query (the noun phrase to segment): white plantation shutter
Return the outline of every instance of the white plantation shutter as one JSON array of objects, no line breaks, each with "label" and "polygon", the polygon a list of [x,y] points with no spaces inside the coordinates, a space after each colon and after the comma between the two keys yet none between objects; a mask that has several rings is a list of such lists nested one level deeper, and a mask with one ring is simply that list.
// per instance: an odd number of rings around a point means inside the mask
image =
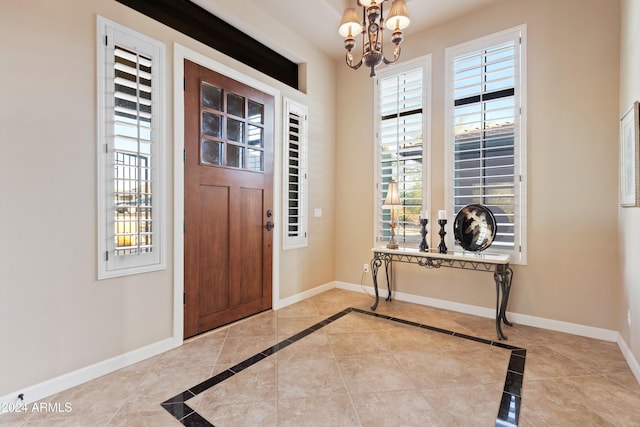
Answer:
[{"label": "white plantation shutter", "polygon": [[397,227],[395,236],[397,243],[410,242],[420,242],[419,215],[424,201],[423,175],[426,171],[423,167],[424,95],[425,67],[419,67],[391,75],[382,73],[378,80],[378,115],[379,119],[378,150],[379,180],[377,202],[378,209],[377,240],[388,241],[390,237],[389,223],[391,216],[390,210],[381,208],[386,195],[389,181],[394,178],[398,184],[402,208],[396,210]]},{"label": "white plantation shutter", "polygon": [[284,104],[284,163],[284,195],[283,199],[284,203],[283,209],[284,213],[284,249],[289,249],[307,246],[307,130],[308,112],[306,107],[295,103],[289,99],[285,99]]},{"label": "white plantation shutter", "polygon": [[523,176],[521,156],[524,137],[521,130],[522,85],[521,76],[521,31],[517,30],[447,51],[451,78],[449,86],[450,126],[449,132],[450,162],[449,205],[454,214],[467,204],[475,203],[485,205],[493,211],[498,224],[498,233],[491,249],[514,254],[516,260],[522,259],[522,214],[521,191]]},{"label": "white plantation shutter", "polygon": [[98,152],[99,232],[99,279],[156,270],[164,268],[163,211],[160,198],[163,190],[162,170],[163,112],[164,45],[98,16],[98,106],[99,148]]},{"label": "white plantation shutter", "polygon": [[113,143],[114,167],[114,199],[115,203],[114,216],[115,227],[113,239],[114,247],[113,252],[116,257],[127,255],[149,253],[153,252],[153,220],[154,214],[152,206],[152,148],[151,131],[152,113],[151,106],[152,90],[151,59],[136,52],[129,51],[117,45],[114,49],[114,139]]}]

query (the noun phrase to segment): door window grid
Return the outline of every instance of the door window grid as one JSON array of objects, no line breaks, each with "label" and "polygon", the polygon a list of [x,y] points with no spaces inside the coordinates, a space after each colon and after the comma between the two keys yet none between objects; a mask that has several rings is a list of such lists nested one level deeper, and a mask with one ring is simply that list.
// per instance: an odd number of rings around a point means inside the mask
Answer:
[{"label": "door window grid", "polygon": [[201,101],[202,111],[200,155],[201,163],[216,166],[222,166],[258,172],[264,172],[264,105],[248,98],[229,92],[202,81],[201,88]]}]

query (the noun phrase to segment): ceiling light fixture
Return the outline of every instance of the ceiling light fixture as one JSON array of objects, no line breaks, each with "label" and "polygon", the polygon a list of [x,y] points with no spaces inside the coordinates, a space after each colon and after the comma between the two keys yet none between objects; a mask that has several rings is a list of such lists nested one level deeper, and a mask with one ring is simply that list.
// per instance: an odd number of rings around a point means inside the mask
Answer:
[{"label": "ceiling light fixture", "polygon": [[[370,77],[375,77],[375,67],[382,63],[392,64],[398,61],[401,52],[400,45],[403,40],[402,30],[406,28],[410,23],[407,6],[404,0],[393,0],[386,22],[383,15],[383,3],[388,0],[357,0],[357,4],[363,8],[363,18],[361,23],[355,8],[349,8],[345,10],[338,30],[340,35],[345,38],[346,62],[350,68],[357,69],[363,64],[370,68]],[[387,59],[383,52],[383,31],[385,26],[392,32],[391,41],[395,46],[392,59]],[[354,37],[363,32],[362,39],[363,51],[361,59],[355,64],[353,58],[352,51],[356,45]],[[366,32],[362,31],[366,28]]]}]

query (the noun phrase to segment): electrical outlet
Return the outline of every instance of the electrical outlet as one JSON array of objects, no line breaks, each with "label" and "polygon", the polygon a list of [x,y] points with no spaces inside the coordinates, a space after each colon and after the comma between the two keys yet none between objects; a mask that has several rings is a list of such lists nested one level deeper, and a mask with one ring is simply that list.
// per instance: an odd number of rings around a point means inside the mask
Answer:
[{"label": "electrical outlet", "polygon": [[365,264],[367,263],[363,264],[363,271],[364,273],[368,273],[369,271],[369,264]]},{"label": "electrical outlet", "polygon": [[627,322],[629,327],[631,327],[632,322],[631,311],[632,310],[628,309],[627,314]]}]

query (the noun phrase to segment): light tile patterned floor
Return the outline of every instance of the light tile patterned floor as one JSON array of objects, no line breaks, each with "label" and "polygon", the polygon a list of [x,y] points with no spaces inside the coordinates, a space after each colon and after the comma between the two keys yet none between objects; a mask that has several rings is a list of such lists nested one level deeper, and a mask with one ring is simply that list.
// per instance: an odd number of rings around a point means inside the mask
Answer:
[{"label": "light tile patterned floor", "polygon": [[[71,406],[71,412],[34,412],[0,415],[0,426],[182,426],[161,404],[246,360],[350,307],[356,309],[323,326],[211,387],[185,397],[186,403],[202,420],[216,426],[410,426],[495,426],[510,360],[510,350],[361,313],[356,310],[368,310],[373,300],[367,295],[336,289],[274,312],[270,311],[190,340],[183,346],[48,398],[45,402]],[[640,425],[640,388],[619,351],[616,344],[523,326],[505,328],[509,345],[527,349],[519,422],[520,426]],[[448,330],[491,341],[495,339],[495,325],[492,320],[395,301],[381,301],[376,313]]]}]

